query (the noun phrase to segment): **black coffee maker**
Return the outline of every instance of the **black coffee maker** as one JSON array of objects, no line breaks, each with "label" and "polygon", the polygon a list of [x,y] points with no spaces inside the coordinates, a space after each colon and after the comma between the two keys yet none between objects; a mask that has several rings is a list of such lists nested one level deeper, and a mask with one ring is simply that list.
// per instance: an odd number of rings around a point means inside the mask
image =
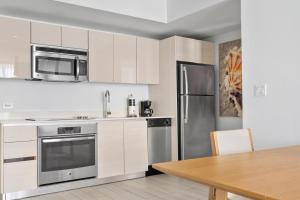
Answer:
[{"label": "black coffee maker", "polygon": [[140,104],[140,116],[143,117],[151,117],[153,113],[153,109],[149,108],[151,107],[151,104],[152,102],[148,100],[146,101],[141,101]]}]

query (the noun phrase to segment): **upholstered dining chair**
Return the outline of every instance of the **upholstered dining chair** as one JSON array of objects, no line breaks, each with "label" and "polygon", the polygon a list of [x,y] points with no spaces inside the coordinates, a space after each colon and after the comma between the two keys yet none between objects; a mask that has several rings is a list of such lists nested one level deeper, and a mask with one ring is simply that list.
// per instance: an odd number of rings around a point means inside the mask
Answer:
[{"label": "upholstered dining chair", "polygon": [[[211,144],[212,152],[213,156],[225,155],[239,153],[249,152],[253,152],[254,150],[253,142],[252,138],[252,134],[250,129],[239,129],[237,130],[215,131],[211,132],[210,136],[211,138]],[[247,199],[231,193],[228,193],[227,197],[229,198],[227,199]],[[209,193],[209,198],[210,200],[214,200],[215,198],[215,190],[214,188],[210,188]]]}]

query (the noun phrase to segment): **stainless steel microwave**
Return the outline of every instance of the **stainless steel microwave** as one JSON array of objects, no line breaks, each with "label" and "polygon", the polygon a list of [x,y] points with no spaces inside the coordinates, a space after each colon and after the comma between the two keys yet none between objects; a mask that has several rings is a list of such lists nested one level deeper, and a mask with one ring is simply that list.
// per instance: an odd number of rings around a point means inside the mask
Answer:
[{"label": "stainless steel microwave", "polygon": [[58,81],[62,81],[77,82],[84,81],[88,80],[88,54],[87,50],[77,49],[64,48],[49,46],[36,45],[32,45],[31,49],[32,53],[32,78],[37,80]]}]

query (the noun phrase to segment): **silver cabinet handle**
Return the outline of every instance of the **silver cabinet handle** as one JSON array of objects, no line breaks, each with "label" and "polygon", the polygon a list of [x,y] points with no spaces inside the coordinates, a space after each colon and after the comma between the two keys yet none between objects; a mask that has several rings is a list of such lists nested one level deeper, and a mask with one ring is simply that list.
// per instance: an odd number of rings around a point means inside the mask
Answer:
[{"label": "silver cabinet handle", "polygon": [[36,160],[36,156],[31,156],[27,157],[23,157],[17,158],[4,159],[4,163],[8,163],[21,162],[27,161]]},{"label": "silver cabinet handle", "polygon": [[80,66],[79,57],[77,56],[75,57],[76,63],[76,69],[75,80],[79,80],[79,78]]},{"label": "silver cabinet handle", "polygon": [[90,136],[88,137],[81,137],[69,138],[65,138],[49,139],[44,139],[43,138],[42,143],[51,143],[62,142],[77,141],[90,140],[94,140],[95,138],[95,136]]}]

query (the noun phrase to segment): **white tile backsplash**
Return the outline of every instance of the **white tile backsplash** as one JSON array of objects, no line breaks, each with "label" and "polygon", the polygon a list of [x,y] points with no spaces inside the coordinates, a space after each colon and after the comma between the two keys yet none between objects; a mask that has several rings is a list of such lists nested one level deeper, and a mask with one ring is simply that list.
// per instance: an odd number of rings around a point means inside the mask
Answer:
[{"label": "white tile backsplash", "polygon": [[[106,90],[110,90],[111,98],[111,109],[113,116],[126,116],[127,112],[127,96],[132,93],[135,97],[137,102],[137,107],[139,101],[148,99],[148,85],[120,84],[112,84],[90,83],[84,82],[78,83],[53,82],[16,80],[0,79],[0,105],[6,102],[14,103],[14,108],[9,110],[9,112],[18,113],[19,112],[41,112],[80,112],[84,111],[89,112],[98,113],[101,117],[103,113],[103,95]],[[0,112],[8,112],[1,107]]]}]

